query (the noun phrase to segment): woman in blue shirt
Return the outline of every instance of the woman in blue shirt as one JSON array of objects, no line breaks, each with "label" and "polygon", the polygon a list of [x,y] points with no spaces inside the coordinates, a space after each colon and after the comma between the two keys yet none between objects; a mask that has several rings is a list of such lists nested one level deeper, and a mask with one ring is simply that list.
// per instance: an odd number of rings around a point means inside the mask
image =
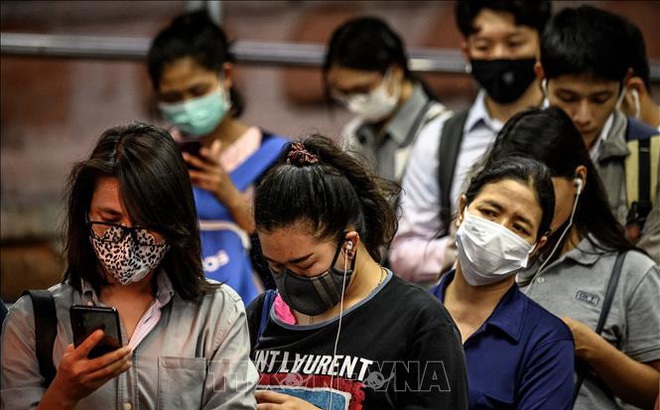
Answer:
[{"label": "woman in blue shirt", "polygon": [[461,332],[467,363],[470,409],[515,408],[571,409],[573,389],[573,341],[570,330],[564,323],[521,293],[515,285],[515,274],[526,266],[529,260],[546,242],[554,208],[554,193],[549,171],[545,166],[533,160],[522,158],[508,158],[495,163],[473,177],[465,194],[461,195],[456,238],[459,258],[455,270],[446,274],[432,292],[445,305]]}]

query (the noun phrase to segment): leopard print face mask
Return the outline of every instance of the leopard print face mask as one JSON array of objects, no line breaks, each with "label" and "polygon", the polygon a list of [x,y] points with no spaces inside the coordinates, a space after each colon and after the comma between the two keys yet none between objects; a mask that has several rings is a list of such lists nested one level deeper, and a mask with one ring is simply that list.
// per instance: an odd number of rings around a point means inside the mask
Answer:
[{"label": "leopard print face mask", "polygon": [[91,236],[90,237],[91,242],[97,256],[107,271],[118,281],[123,285],[140,281],[150,272],[158,266],[169,249],[169,245],[165,243],[150,245],[139,244],[131,235],[126,235],[121,242],[115,243],[103,241]]}]

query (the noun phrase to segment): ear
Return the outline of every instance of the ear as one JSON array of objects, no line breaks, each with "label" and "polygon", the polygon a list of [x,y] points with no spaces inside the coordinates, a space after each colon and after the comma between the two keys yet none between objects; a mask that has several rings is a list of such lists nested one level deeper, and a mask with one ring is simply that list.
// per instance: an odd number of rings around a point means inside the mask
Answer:
[{"label": "ear", "polygon": [[640,77],[632,76],[625,82],[626,86],[629,91],[633,89],[637,91],[640,97],[640,98],[647,93],[647,91],[643,81]]},{"label": "ear", "polygon": [[531,254],[530,255],[530,259],[531,259],[535,258],[542,248],[546,245],[548,238],[549,233],[547,233],[540,237],[540,238],[537,242]]},{"label": "ear", "polygon": [[582,165],[576,167],[575,173],[575,177],[581,179],[582,181],[582,191],[583,193],[587,183],[587,170],[586,166]]},{"label": "ear", "polygon": [[348,231],[344,238],[344,243],[342,244],[342,248],[345,253],[349,259],[354,258],[357,248],[360,242],[359,234],[355,231]]},{"label": "ear", "polygon": [[223,84],[225,89],[228,90],[233,86],[233,73],[234,65],[231,63],[226,63],[222,64]]},{"label": "ear", "polygon": [[538,79],[541,80],[545,78],[545,76],[543,68],[539,60],[538,62],[538,59],[534,66],[534,71]]},{"label": "ear", "polygon": [[459,228],[464,218],[464,214],[466,207],[467,203],[466,202],[467,200],[465,194],[462,194],[459,200],[459,211],[456,220],[456,227]]},{"label": "ear", "polygon": [[460,49],[463,56],[466,62],[466,63],[470,63],[470,59],[471,59],[470,55],[469,48],[468,44],[466,40],[463,40],[460,45]]}]

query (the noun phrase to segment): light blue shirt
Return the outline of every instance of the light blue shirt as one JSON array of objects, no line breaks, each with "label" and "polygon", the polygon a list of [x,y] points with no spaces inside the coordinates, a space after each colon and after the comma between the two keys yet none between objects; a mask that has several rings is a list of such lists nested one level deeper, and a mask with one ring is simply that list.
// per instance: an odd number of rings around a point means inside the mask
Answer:
[{"label": "light blue shirt", "polygon": [[[440,217],[440,190],[438,178],[440,165],[439,151],[442,128],[448,117],[440,116],[424,126],[414,144],[408,166],[402,181],[401,208],[402,212],[397,233],[393,241],[390,252],[390,261],[394,271],[403,278],[416,282],[428,282],[434,280],[441,271],[445,252],[449,240],[448,236],[437,238],[438,233],[446,228]],[[463,138],[456,163],[451,192],[452,214],[456,212],[458,202],[464,182],[471,168],[492,146],[503,123],[490,117],[485,104],[485,92],[481,90],[469,111],[463,131]]]},{"label": "light blue shirt", "polygon": [[[253,392],[258,376],[256,369],[249,359],[249,337],[244,307],[239,296],[225,284],[207,295],[199,303],[183,300],[174,291],[167,275],[161,272],[158,278],[158,290],[154,303],[141,320],[146,332],[135,331],[130,343],[133,347],[131,368],[105,384],[77,404],[76,409],[217,409],[253,409],[256,405]],[[45,392],[35,354],[34,327],[34,314],[30,297],[21,297],[12,307],[3,325],[1,353],[1,401],[3,409],[24,409],[36,407]],[[53,349],[53,362],[57,369],[67,346],[73,342],[69,311],[71,304],[101,304],[91,287],[84,285],[82,294],[67,283],[49,288],[54,298],[58,318],[57,335]],[[122,325],[123,340],[127,340],[125,330]]]}]

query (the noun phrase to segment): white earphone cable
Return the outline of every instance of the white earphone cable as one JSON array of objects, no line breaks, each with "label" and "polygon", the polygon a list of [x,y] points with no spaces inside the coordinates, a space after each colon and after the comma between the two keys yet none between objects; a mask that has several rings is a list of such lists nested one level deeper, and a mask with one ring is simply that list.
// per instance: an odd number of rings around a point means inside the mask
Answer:
[{"label": "white earphone cable", "polygon": [[526,295],[530,294],[531,290],[537,279],[540,275],[543,269],[546,265],[552,258],[557,249],[563,242],[565,236],[571,228],[573,224],[574,216],[576,211],[580,196],[581,192],[581,184],[580,187],[576,192],[575,199],[572,210],[568,225],[566,227],[562,233],[559,239],[548,256],[539,268],[532,278],[527,289],[525,289],[523,293]]},{"label": "white earphone cable", "polygon": [[[346,281],[348,266],[348,252],[346,252],[344,258],[344,269],[341,293],[340,305],[340,309],[338,321],[338,328],[334,344],[333,350],[332,363],[334,363],[336,359],[338,344],[342,326],[343,312],[344,304],[344,300],[346,285]],[[328,409],[332,409],[333,397],[333,391],[332,393],[334,378],[334,374],[331,374],[330,384],[329,389],[329,393],[330,397]]]}]

